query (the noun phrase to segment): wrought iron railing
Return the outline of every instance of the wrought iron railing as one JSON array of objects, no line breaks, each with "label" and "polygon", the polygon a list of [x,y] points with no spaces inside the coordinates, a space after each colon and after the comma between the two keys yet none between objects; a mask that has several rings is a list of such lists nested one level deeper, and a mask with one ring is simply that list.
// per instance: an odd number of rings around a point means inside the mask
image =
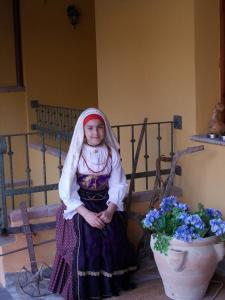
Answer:
[{"label": "wrought iron railing", "polygon": [[[44,110],[42,105],[38,105],[37,115],[47,116],[47,120],[39,118],[37,122],[37,131],[30,133],[13,134],[0,136],[0,228],[4,229],[8,227],[8,212],[17,208],[21,197],[26,200],[28,206],[37,205],[37,201],[33,199],[39,192],[38,205],[48,205],[50,192],[58,189],[58,182],[63,166],[63,157],[65,154],[71,138],[75,120],[75,111],[76,111],[76,119],[80,110],[74,110],[73,121],[68,121],[67,116],[72,114],[69,110],[58,108],[58,112],[67,112],[66,114],[56,115],[55,107],[48,110],[46,105]],[[174,152],[174,121],[156,122],[145,122],[145,123],[114,125],[112,127],[119,142],[121,147],[121,155],[126,172],[128,180],[133,180],[132,189],[134,191],[151,189],[156,172],[155,160],[163,155],[171,157]],[[49,165],[46,161],[46,156],[49,148],[48,143],[49,136],[55,140],[54,150],[57,157],[54,164]],[[32,148],[30,146],[34,139],[39,146],[40,152],[39,161],[34,165],[36,158],[31,155]],[[136,156],[140,134],[142,135],[142,142],[140,150],[139,161],[136,161]],[[169,174],[170,170],[170,163],[166,168],[161,168],[161,174]],[[58,174],[53,183],[49,181],[48,174]],[[54,111],[56,123],[51,123],[53,119]],[[57,120],[61,116],[63,121]],[[177,175],[180,171],[178,166]],[[39,181],[35,180],[38,176]],[[65,124],[69,124],[66,128]],[[52,125],[55,124],[56,128]]]},{"label": "wrought iron railing", "polygon": [[[46,167],[46,152],[48,148],[45,141],[45,136],[44,132],[40,132],[0,136],[0,191],[1,227],[7,228],[7,211],[15,209],[18,205],[17,198],[23,195],[27,201],[28,206],[33,206],[32,197],[33,194],[42,192],[44,196],[38,205],[48,205],[48,192],[54,190],[58,189],[57,179],[56,182],[48,182],[46,172],[58,173],[59,177],[63,166],[62,159],[63,154],[62,145],[65,133],[58,134],[56,151],[57,155],[57,164]],[[136,180],[144,179],[145,183],[142,183],[142,189],[148,190],[150,186],[149,182],[150,178],[155,176],[156,172],[154,165],[155,159],[163,154],[167,155],[172,155],[173,151],[173,122],[155,122],[151,123],[147,123],[145,128],[141,152],[139,162],[139,168],[135,173],[135,184],[132,186],[135,191]],[[123,165],[127,166],[127,179],[130,180],[135,161],[135,154],[139,132],[143,124],[139,124],[130,124],[113,126],[121,145],[121,154],[123,161]],[[29,138],[37,136],[39,140],[39,147],[41,155],[40,160],[37,164],[40,170],[34,170],[31,165],[32,159],[30,151]],[[164,140],[161,134],[161,127],[166,125],[169,126],[170,130],[169,138],[170,142],[167,153],[162,152],[162,148],[163,142],[168,143],[168,140]],[[154,146],[155,150],[153,150],[153,142],[149,140],[149,134],[155,128],[157,134],[151,139],[156,141]],[[42,179],[42,182],[37,185],[34,179],[36,171]],[[161,169],[161,174],[169,174],[170,168]],[[127,139],[122,141],[121,138],[124,134],[125,130]],[[20,180],[20,186],[18,186],[18,180]],[[150,146],[152,149],[152,154],[150,151]],[[130,132],[130,136],[126,133]],[[17,168],[20,168],[19,173]],[[152,162],[150,164],[150,157]]]},{"label": "wrought iron railing", "polygon": [[55,140],[57,139],[58,134],[64,133],[64,137],[68,142],[70,134],[73,130],[75,124],[78,118],[82,111],[82,109],[76,109],[54,106],[40,104],[38,100],[31,100],[31,108],[35,109],[36,115],[36,123],[32,124],[31,127],[32,130],[38,130],[44,133],[46,137]]},{"label": "wrought iron railing", "polygon": [[[46,177],[47,172],[46,161],[46,152],[47,148],[45,142],[45,138],[43,133],[37,132],[35,133],[25,133],[0,136],[0,214],[0,228],[8,228],[8,212],[18,207],[18,201],[21,201],[21,196],[22,194],[22,199],[27,201],[28,206],[32,206],[32,194],[42,192],[44,195],[44,201],[43,205],[48,205],[47,191],[58,190],[58,183],[48,183]],[[32,170],[31,163],[31,149],[29,143],[30,137],[34,136],[38,136],[40,143],[41,158],[38,164],[41,170],[42,176],[42,184],[33,184],[33,175],[35,178],[35,172],[38,170]],[[60,151],[58,157],[59,164],[51,172],[56,172],[61,173],[62,165],[61,161],[62,153]]]}]

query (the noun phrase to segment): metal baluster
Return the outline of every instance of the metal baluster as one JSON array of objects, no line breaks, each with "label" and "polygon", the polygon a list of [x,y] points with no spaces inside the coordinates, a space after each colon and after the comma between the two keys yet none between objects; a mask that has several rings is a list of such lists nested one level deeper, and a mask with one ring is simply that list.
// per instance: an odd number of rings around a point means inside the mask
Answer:
[{"label": "metal baluster", "polygon": [[[161,132],[160,123],[157,124],[158,132],[157,138],[158,142],[158,158],[160,158],[161,154]],[[159,159],[159,162],[160,166],[159,166],[161,170],[161,162]],[[161,187],[161,182],[159,182],[159,187]]]},{"label": "metal baluster", "polygon": [[119,145],[120,143],[120,126],[117,126],[117,138]]},{"label": "metal baluster", "polygon": [[[132,143],[132,173],[134,169],[134,144],[136,140],[135,141],[134,134],[134,125],[131,125],[131,138],[130,142]],[[133,184],[133,188],[132,190],[134,193],[135,189],[135,182]]]},{"label": "metal baluster", "polygon": [[171,126],[171,149],[170,156],[173,157],[174,153],[174,125],[172,121]]},{"label": "metal baluster", "polygon": [[[117,139],[120,146],[120,126],[117,126]],[[121,156],[121,149],[119,149],[119,152]]]},{"label": "metal baluster", "polygon": [[73,113],[71,109],[70,112],[70,116],[69,117],[70,121],[69,125],[70,123],[69,127],[69,131],[73,131]]},{"label": "metal baluster", "polygon": [[3,234],[6,230],[8,226],[7,209],[6,203],[5,188],[5,183],[4,164],[4,154],[8,153],[7,152],[7,146],[6,141],[4,137],[0,137],[0,223],[1,231]]},{"label": "metal baluster", "polygon": [[[60,126],[59,130],[62,134],[63,132],[63,126],[64,128],[63,123],[63,113],[64,111],[61,107],[60,109],[59,112],[60,110],[59,115],[59,122]],[[64,135],[62,135],[62,140],[64,137]],[[63,140],[62,141],[63,143]]]},{"label": "metal baluster", "polygon": [[[70,112],[69,117],[70,121],[69,124],[70,124],[68,132],[72,132],[73,130],[73,119],[74,121],[73,117],[73,113],[71,109]],[[67,137],[67,141],[66,139],[67,143],[69,143],[70,139],[69,141],[69,134]]]},{"label": "metal baluster", "polygon": [[[46,176],[46,148],[45,143],[44,132],[40,133],[42,134],[42,144],[41,149],[42,155],[43,171],[43,177],[44,185],[45,187],[47,183]],[[45,205],[49,204],[47,202],[47,191],[44,191]]]},{"label": "metal baluster", "polygon": [[39,105],[36,109],[37,121],[37,125],[39,129],[41,125],[40,122],[40,108]]},{"label": "metal baluster", "polygon": [[64,141],[66,144],[66,133],[68,130],[68,111],[66,108],[64,111],[64,134],[65,132],[64,137]]},{"label": "metal baluster", "polygon": [[[60,132],[63,134],[63,129],[64,131],[63,120],[63,111],[64,110],[60,109],[60,116],[59,120],[60,124]],[[64,135],[63,135],[62,136],[62,142],[64,139]]]},{"label": "metal baluster", "polygon": [[[7,154],[8,154],[9,160],[9,164],[10,178],[10,182],[11,188],[13,191],[14,187],[14,182],[13,169],[13,165],[12,158],[13,154],[11,140],[11,136],[8,136],[8,147],[9,149]],[[11,197],[11,208],[14,209],[15,209],[15,205],[14,194],[12,194]]]},{"label": "metal baluster", "polygon": [[[148,152],[148,146],[147,131],[147,126],[145,126],[145,152],[144,156],[145,160],[145,171],[147,174],[148,170],[148,161],[149,157]],[[148,177],[146,174],[145,180],[146,190],[148,190],[148,185],[149,187],[148,182],[149,184]]]},{"label": "metal baluster", "polygon": [[44,107],[44,129],[48,128],[47,127],[47,107]]},{"label": "metal baluster", "polygon": [[42,122],[42,117],[41,119],[42,113],[42,106],[40,106],[39,111],[39,130],[41,128]]},{"label": "metal baluster", "polygon": [[[31,172],[29,156],[29,149],[28,140],[28,136],[29,135],[25,134],[25,146],[26,162],[26,167],[25,171],[27,175],[27,184],[30,189],[31,186],[31,178],[30,174]],[[31,193],[28,193],[29,197],[28,195],[29,204],[30,208],[32,206],[31,195]]]},{"label": "metal baluster", "polygon": [[50,137],[50,111],[48,106],[47,111],[47,125],[46,123],[47,127],[46,130],[47,128],[47,135],[49,139]]},{"label": "metal baluster", "polygon": [[44,109],[42,106],[41,111],[41,128],[45,127],[44,126]]},{"label": "metal baluster", "polygon": [[158,129],[158,133],[157,137],[158,143],[158,158],[160,158],[161,154],[161,141],[162,137],[161,136],[161,132],[160,123],[157,124]]},{"label": "metal baluster", "polygon": [[56,141],[57,137],[57,133],[56,135],[57,127],[57,110],[58,109],[54,108],[54,119],[53,123],[54,129],[54,138]]},{"label": "metal baluster", "polygon": [[61,158],[62,152],[62,139],[61,134],[58,134],[58,138],[59,154],[59,163],[58,167],[59,171],[59,177],[61,177],[62,169],[63,168],[62,161],[62,156]]},{"label": "metal baluster", "polygon": [[51,107],[49,108],[49,112],[50,116],[49,114],[49,120],[50,134],[50,138],[53,139],[54,137],[54,133],[53,132],[54,128],[53,123],[53,111]]},{"label": "metal baluster", "polygon": [[60,130],[59,125],[59,109],[57,106],[56,111],[56,130],[59,131]]},{"label": "metal baluster", "polygon": [[43,133],[46,127],[46,109],[47,108],[43,107]]},{"label": "metal baluster", "polygon": [[[68,132],[70,127],[70,120],[69,116],[69,112],[67,109],[66,113],[66,117],[65,115],[66,119],[66,132]],[[65,137],[65,142],[67,139],[65,135]]]},{"label": "metal baluster", "polygon": [[60,117],[61,129],[60,129],[63,133],[65,129],[65,109],[61,109],[61,119]]}]

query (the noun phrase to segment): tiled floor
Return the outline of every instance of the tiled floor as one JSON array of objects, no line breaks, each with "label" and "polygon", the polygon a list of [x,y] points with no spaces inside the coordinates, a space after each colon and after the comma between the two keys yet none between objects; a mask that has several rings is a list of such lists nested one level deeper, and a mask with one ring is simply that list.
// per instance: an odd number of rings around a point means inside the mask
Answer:
[{"label": "tiled floor", "polygon": [[[159,280],[155,280],[144,282],[138,286],[135,290],[127,292],[118,297],[110,298],[113,300],[148,300],[146,299],[153,300],[167,300],[171,299],[167,297],[164,292],[163,286],[161,280],[157,279]],[[211,283],[204,300],[225,300],[225,289],[224,284],[222,289],[216,298],[215,298],[217,291],[221,286],[221,281],[219,282],[214,282]]]},{"label": "tiled floor", "polygon": [[[160,279],[153,279],[155,280],[145,281],[139,284],[136,289],[126,292],[122,293],[119,297],[114,297],[109,300],[148,300],[146,299],[153,300],[167,300],[171,299],[165,296],[162,283]],[[12,281],[11,284],[8,284],[8,289],[0,289],[0,300],[28,300],[35,299],[27,295],[23,293],[20,289],[18,285],[15,281]],[[215,278],[211,283],[207,292],[206,296],[203,300],[225,300],[225,285],[222,286],[222,282],[225,278]],[[62,298],[56,295],[50,295],[45,297],[37,298],[36,299],[50,300],[62,300]],[[220,287],[220,290],[217,296],[216,295]]]},{"label": "tiled floor", "polygon": [[[140,267],[139,271],[135,273],[134,277],[134,281],[138,282],[136,289],[121,293],[122,294],[118,297],[109,298],[111,300],[167,300],[171,299],[165,295],[163,285],[158,273],[154,260],[148,257],[147,260],[144,260]],[[63,300],[63,298],[59,296],[53,294],[43,297],[33,298],[24,293],[20,288],[18,282],[18,274],[7,274],[7,289],[0,288],[0,300],[32,300],[36,299],[47,300]],[[210,284],[204,300],[225,300],[225,276],[220,276],[216,275],[212,280]]]}]

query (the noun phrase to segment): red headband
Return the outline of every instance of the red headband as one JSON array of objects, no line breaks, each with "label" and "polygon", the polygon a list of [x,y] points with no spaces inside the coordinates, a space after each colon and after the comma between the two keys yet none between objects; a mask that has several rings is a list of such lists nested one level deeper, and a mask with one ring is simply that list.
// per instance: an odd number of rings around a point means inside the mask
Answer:
[{"label": "red headband", "polygon": [[104,123],[105,125],[104,120],[100,115],[96,114],[91,114],[86,117],[85,118],[83,122],[83,126],[85,126],[90,120],[97,119],[103,122],[103,125]]}]

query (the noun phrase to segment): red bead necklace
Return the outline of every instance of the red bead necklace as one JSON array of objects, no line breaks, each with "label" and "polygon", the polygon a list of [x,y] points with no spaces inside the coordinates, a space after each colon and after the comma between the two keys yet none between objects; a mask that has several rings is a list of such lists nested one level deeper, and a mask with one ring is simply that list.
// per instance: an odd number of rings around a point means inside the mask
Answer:
[{"label": "red bead necklace", "polygon": [[101,170],[97,171],[95,171],[92,169],[91,169],[86,160],[83,154],[83,152],[81,156],[84,161],[84,162],[90,172],[91,171],[93,173],[97,174],[103,172],[105,169],[108,163],[109,158],[110,154],[109,156],[109,150],[108,153],[106,161],[104,166]]}]

